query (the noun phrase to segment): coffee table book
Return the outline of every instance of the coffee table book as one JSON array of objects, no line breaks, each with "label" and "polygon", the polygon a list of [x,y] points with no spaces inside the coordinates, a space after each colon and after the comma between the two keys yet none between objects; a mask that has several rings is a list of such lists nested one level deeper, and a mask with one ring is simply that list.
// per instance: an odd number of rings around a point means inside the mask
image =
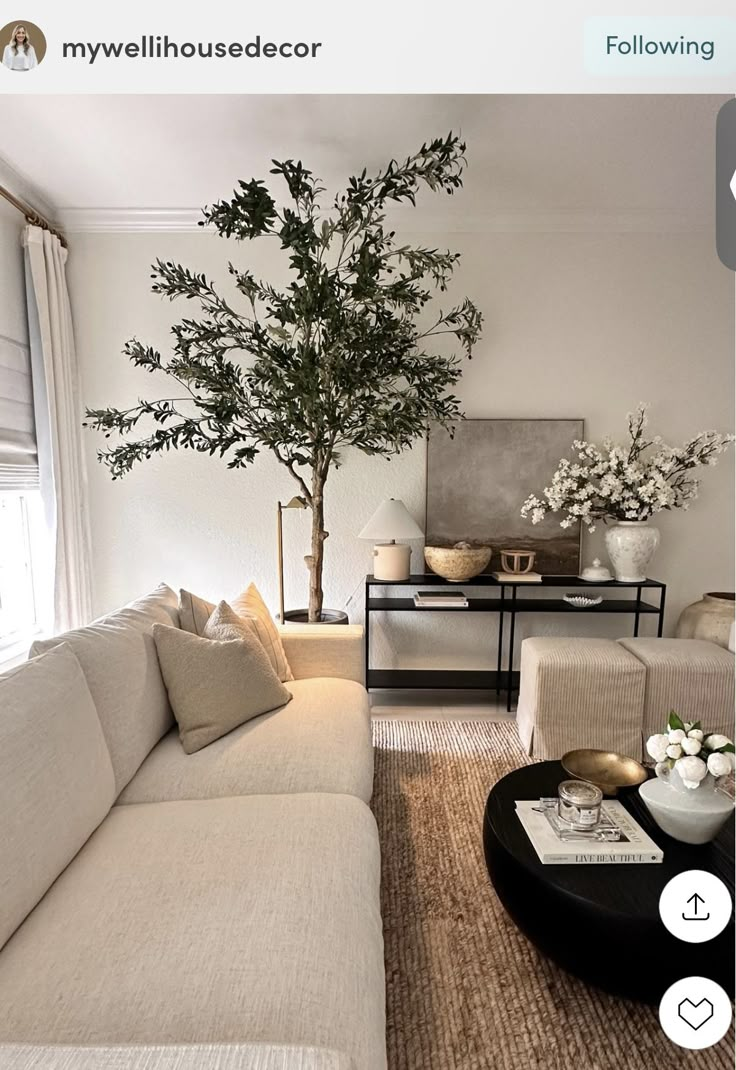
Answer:
[{"label": "coffee table book", "polygon": [[606,801],[603,805],[604,812],[621,830],[626,839],[618,842],[576,841],[562,842],[556,835],[544,814],[535,809],[540,805],[537,800],[521,800],[515,802],[517,815],[543,865],[633,864],[661,863],[663,859],[662,849],[644,832],[619,801]]}]

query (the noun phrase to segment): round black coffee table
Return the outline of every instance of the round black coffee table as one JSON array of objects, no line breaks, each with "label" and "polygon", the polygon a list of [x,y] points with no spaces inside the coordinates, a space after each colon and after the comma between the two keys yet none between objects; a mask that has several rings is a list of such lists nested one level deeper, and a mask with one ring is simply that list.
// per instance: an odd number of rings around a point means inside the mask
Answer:
[{"label": "round black coffee table", "polygon": [[732,817],[714,842],[704,846],[687,846],[662,833],[650,817],[635,788],[620,793],[619,798],[643,829],[665,851],[662,864],[542,865],[515,812],[515,801],[556,795],[559,782],[569,778],[559,762],[544,762],[519,769],[502,778],[491,791],[486,804],[483,835],[486,864],[495,891],[514,922],[533,944],[560,966],[587,981],[617,995],[657,1004],[671,983],[685,976],[706,976],[719,983],[734,996],[734,920],[713,940],[700,944],[684,943],[670,934],[659,919],[658,903],[662,889],[673,876],[688,869],[701,869],[718,875],[734,894],[734,822]]}]

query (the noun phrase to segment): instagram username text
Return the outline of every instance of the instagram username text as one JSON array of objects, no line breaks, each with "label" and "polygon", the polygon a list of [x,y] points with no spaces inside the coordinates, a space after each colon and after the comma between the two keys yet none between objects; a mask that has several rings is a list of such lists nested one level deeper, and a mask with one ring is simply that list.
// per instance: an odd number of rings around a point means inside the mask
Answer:
[{"label": "instagram username text", "polygon": [[81,60],[93,65],[98,59],[154,59],[158,60],[175,59],[270,59],[274,58],[291,59],[316,59],[323,42],[284,42],[262,41],[260,34],[248,42],[180,42],[173,40],[167,35],[144,35],[138,40],[128,41],[84,43],[80,42],[62,42],[62,58]]}]

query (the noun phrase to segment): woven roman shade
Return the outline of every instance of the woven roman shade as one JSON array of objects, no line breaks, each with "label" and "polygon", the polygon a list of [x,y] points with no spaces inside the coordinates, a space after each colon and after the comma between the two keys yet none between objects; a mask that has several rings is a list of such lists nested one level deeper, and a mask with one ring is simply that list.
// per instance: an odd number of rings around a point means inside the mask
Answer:
[{"label": "woven roman shade", "polygon": [[39,485],[39,476],[35,429],[30,350],[25,343],[0,335],[0,492],[12,490],[18,491],[36,489]]}]

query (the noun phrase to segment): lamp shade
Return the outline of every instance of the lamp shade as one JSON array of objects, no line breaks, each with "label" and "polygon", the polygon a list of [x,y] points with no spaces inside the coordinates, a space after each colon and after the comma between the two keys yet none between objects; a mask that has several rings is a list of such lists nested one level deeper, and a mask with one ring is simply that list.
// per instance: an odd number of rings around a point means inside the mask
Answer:
[{"label": "lamp shade", "polygon": [[357,537],[362,539],[375,540],[387,540],[410,539],[423,537],[423,532],[411,516],[403,502],[398,499],[388,499],[381,504]]}]

